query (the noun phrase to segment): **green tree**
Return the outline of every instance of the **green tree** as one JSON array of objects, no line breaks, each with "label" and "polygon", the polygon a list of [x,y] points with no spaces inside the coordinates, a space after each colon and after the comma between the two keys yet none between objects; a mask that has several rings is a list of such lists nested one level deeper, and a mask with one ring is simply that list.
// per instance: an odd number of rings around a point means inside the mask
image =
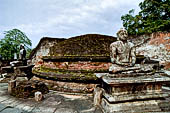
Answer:
[{"label": "green tree", "polygon": [[129,34],[134,35],[142,34],[147,33],[157,32],[162,31],[170,31],[169,27],[170,25],[170,0],[145,0],[139,4],[139,6],[141,10],[137,15],[134,15],[134,9],[130,10],[129,13],[122,16],[121,19],[123,22],[123,26],[127,29]]},{"label": "green tree", "polygon": [[17,29],[11,29],[13,30],[5,31],[4,35],[5,33],[5,37],[4,38],[0,40],[0,53],[2,57],[2,58],[7,59],[13,59],[14,57],[14,53],[18,53],[17,54],[19,53],[19,48],[21,44],[25,44],[24,45],[26,49],[26,50],[30,50],[32,44],[30,39],[21,31]]}]

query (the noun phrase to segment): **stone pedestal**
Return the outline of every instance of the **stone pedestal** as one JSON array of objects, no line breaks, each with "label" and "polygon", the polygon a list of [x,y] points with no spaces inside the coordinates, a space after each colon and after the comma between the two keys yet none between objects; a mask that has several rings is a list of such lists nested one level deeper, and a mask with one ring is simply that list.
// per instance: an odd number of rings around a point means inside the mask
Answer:
[{"label": "stone pedestal", "polygon": [[150,75],[140,74],[141,75],[135,74],[136,75],[130,74],[120,74],[119,76],[114,74],[106,74],[101,77],[102,84],[102,88],[104,89],[103,93],[103,97],[101,102],[101,106],[106,113],[110,113],[119,111],[120,112],[133,111],[137,112],[137,109],[143,109],[144,112],[146,111],[144,109],[148,109],[148,111],[155,110],[159,112],[160,110],[159,105],[160,101],[169,96],[168,95],[168,94],[162,92],[162,85],[167,82],[170,82],[170,78],[168,77],[159,75],[159,73],[157,73],[155,74]]},{"label": "stone pedestal", "polygon": [[12,80],[8,82],[8,93],[10,93],[11,94],[13,89],[16,87],[16,80]]}]

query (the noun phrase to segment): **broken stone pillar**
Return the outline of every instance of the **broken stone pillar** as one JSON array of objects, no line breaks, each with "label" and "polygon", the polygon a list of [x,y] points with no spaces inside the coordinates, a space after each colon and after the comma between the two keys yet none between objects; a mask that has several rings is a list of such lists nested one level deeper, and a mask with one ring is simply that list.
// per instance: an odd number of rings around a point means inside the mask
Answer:
[{"label": "broken stone pillar", "polygon": [[97,86],[94,90],[94,105],[96,106],[100,106],[101,102],[102,94],[103,91],[102,88],[98,87]]},{"label": "broken stone pillar", "polygon": [[43,99],[43,94],[41,92],[37,91],[36,93],[35,91],[35,101],[42,101]]},{"label": "broken stone pillar", "polygon": [[8,93],[12,93],[12,91],[16,86],[16,80],[12,80],[8,82]]}]

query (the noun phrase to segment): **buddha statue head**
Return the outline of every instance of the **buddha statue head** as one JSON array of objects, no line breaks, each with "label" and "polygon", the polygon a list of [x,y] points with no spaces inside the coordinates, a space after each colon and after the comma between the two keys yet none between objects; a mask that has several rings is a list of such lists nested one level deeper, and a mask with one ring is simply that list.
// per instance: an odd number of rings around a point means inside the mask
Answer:
[{"label": "buddha statue head", "polygon": [[124,41],[127,40],[128,36],[127,30],[123,28],[121,28],[117,33],[118,40]]}]

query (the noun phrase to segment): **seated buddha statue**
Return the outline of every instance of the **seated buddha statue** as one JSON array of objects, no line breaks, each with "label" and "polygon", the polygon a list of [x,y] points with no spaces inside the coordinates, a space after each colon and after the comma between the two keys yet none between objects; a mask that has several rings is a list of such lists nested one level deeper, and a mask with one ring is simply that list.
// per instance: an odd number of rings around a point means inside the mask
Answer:
[{"label": "seated buddha statue", "polygon": [[117,36],[118,40],[115,42],[111,43],[110,48],[110,55],[112,64],[109,69],[109,72],[112,73],[130,72],[136,72],[141,71],[141,66],[134,63],[136,63],[136,50],[134,44],[128,41],[127,38],[128,40],[128,35],[127,30],[126,30],[122,28],[117,32]]}]

